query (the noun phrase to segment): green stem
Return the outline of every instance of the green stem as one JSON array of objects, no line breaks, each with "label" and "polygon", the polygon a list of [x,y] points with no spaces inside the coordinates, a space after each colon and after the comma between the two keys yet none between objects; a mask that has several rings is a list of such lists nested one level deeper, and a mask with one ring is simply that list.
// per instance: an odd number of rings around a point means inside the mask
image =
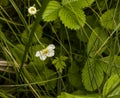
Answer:
[{"label": "green stem", "polygon": [[41,5],[43,5],[40,10],[37,14],[37,16],[35,22],[31,31],[30,34],[29,40],[25,48],[25,49],[22,61],[20,67],[20,73],[21,71],[21,70],[25,61],[26,57],[26,56],[31,45],[32,40],[34,35],[35,29],[36,31],[37,26],[42,19],[42,15],[49,1],[50,0],[43,0],[43,4]]}]

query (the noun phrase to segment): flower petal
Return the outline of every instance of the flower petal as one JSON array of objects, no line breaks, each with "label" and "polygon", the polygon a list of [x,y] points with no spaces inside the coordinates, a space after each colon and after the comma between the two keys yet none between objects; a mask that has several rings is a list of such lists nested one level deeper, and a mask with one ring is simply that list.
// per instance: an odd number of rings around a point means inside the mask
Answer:
[{"label": "flower petal", "polygon": [[39,57],[41,55],[40,52],[41,51],[37,51],[35,55],[37,57]]},{"label": "flower petal", "polygon": [[44,61],[47,57],[44,53],[43,51],[37,51],[35,56],[37,57],[41,57],[39,58]]},{"label": "flower petal", "polygon": [[48,58],[49,57],[53,57],[55,55],[55,51],[53,50],[50,51],[46,54]]},{"label": "flower petal", "polygon": [[43,54],[44,55],[40,55],[40,58],[43,62],[47,57],[47,56]]},{"label": "flower petal", "polygon": [[46,49],[50,51],[51,50],[55,49],[55,45],[53,44],[49,44],[47,48]]}]

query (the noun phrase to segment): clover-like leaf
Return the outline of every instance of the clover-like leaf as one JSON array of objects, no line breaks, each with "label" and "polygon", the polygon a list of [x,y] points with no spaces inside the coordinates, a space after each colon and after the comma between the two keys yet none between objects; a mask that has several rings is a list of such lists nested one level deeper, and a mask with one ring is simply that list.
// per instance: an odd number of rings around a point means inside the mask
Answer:
[{"label": "clover-like leaf", "polygon": [[101,66],[101,62],[98,60],[96,60],[92,58],[93,59],[89,59],[87,60],[82,72],[82,80],[84,85],[86,89],[86,90],[91,91],[93,91],[99,88],[103,81],[104,76],[102,67]]},{"label": "clover-like leaf", "polygon": [[116,9],[112,9],[108,10],[103,14],[102,15],[100,18],[101,25],[105,28],[110,29],[115,29],[117,26],[119,22],[119,20],[118,22],[119,18],[118,15],[119,17],[119,12],[117,11],[114,10]]},{"label": "clover-like leaf", "polygon": [[85,24],[85,20],[86,21],[85,15],[83,11],[84,10],[82,10],[78,8],[73,8],[73,11],[70,7],[66,6],[68,7],[62,7],[60,10],[59,15],[60,19],[65,26],[71,29],[78,30],[76,29],[80,29],[81,26],[82,28]]},{"label": "clover-like leaf", "polygon": [[56,20],[58,16],[59,10],[61,7],[60,3],[56,1],[50,1],[47,6],[45,11],[44,12],[42,17],[44,21],[48,21],[47,22]]}]

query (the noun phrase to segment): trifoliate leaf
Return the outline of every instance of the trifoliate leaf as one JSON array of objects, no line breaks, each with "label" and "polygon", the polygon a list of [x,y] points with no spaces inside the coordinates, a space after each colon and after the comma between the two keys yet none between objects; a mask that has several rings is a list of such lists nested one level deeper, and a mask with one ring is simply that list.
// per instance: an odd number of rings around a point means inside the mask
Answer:
[{"label": "trifoliate leaf", "polygon": [[87,60],[82,72],[82,77],[83,85],[85,86],[86,90],[90,91],[94,91],[99,88],[103,81],[104,77],[103,69],[102,68],[100,64],[100,61],[96,60],[92,58],[93,59],[89,59]]},{"label": "trifoliate leaf", "polygon": [[47,22],[56,20],[58,16],[59,10],[61,7],[60,3],[56,1],[50,1],[47,6],[44,12],[42,17],[44,21],[48,21]]},{"label": "trifoliate leaf", "polygon": [[114,10],[116,9],[111,9],[107,11],[103,14],[102,15],[100,19],[101,24],[104,28],[111,29],[115,29],[117,26],[119,22],[119,18],[118,15],[119,17],[119,12],[117,11]]},{"label": "trifoliate leaf", "polygon": [[81,26],[82,28],[85,24],[85,20],[86,21],[85,15],[83,11],[81,9],[77,8],[74,7],[73,9],[64,7],[63,6],[60,10],[59,15],[60,19],[65,26],[71,29],[77,30],[75,29],[80,29]]}]

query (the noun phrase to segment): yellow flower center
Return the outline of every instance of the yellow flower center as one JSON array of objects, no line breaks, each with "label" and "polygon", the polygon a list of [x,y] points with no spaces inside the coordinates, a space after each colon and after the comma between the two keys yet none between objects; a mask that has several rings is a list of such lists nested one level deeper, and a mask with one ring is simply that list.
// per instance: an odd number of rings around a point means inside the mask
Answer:
[{"label": "yellow flower center", "polygon": [[44,49],[43,52],[45,54],[49,53],[48,52],[48,49]]},{"label": "yellow flower center", "polygon": [[31,12],[34,12],[35,10],[35,8],[31,8]]}]

